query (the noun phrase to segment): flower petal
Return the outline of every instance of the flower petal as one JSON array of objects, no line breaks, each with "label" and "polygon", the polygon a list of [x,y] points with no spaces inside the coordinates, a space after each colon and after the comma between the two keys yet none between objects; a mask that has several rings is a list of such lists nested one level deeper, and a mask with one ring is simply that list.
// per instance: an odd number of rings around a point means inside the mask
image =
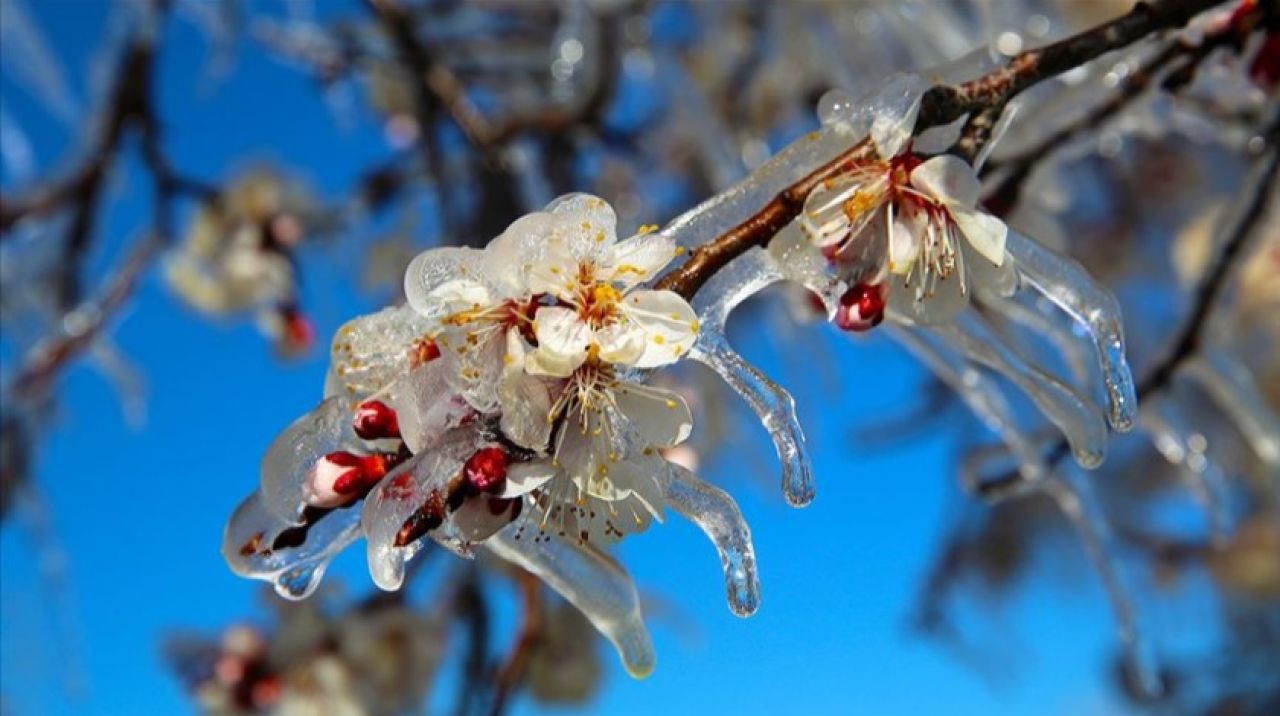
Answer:
[{"label": "flower petal", "polygon": [[910,183],[916,188],[927,194],[948,204],[956,204],[967,209],[975,206],[981,191],[981,185],[972,167],[965,161],[952,155],[945,154],[936,156],[922,163],[911,172]]},{"label": "flower petal", "polygon": [[620,307],[624,316],[635,323],[645,334],[644,352],[632,365],[641,368],[652,368],[674,363],[691,348],[697,337],[699,322],[693,308],[679,295],[671,291],[640,290],[629,293],[622,302]]},{"label": "flower petal", "polygon": [[625,417],[650,445],[662,447],[674,447],[687,439],[692,429],[692,417],[688,404],[678,393],[660,388],[632,383],[622,383],[615,389],[615,398],[619,409]]},{"label": "flower petal", "polygon": [[[602,244],[602,248],[612,245],[616,238],[617,217],[612,207],[602,198],[586,193],[571,193],[556,198],[546,207],[546,211],[574,222],[573,227],[582,230],[579,238],[590,239],[593,243]],[[604,236],[603,240],[598,239],[602,231]]]},{"label": "flower petal", "polygon": [[892,77],[876,95],[872,101],[874,115],[871,126],[870,135],[880,157],[888,159],[900,153],[912,137],[922,94],[929,85],[918,76],[899,74]]},{"label": "flower petal", "polygon": [[604,252],[604,261],[599,270],[602,278],[629,287],[648,281],[653,277],[676,256],[676,247],[674,239],[663,235],[653,233],[637,235],[613,245],[608,251]]},{"label": "flower petal", "polygon": [[549,247],[551,234],[556,222],[556,218],[546,212],[535,212],[520,217],[489,243],[484,250],[484,268],[507,296],[516,296],[524,293],[526,286],[526,277],[534,265],[542,261]]},{"label": "flower petal", "polygon": [[610,363],[624,365],[633,365],[645,351],[646,343],[646,333],[633,322],[628,320],[614,322],[595,331],[594,337],[599,350],[599,358]]},{"label": "flower petal", "polygon": [[450,515],[449,522],[460,539],[469,544],[483,542],[510,523],[521,501],[504,499],[487,495],[469,497],[457,510]]},{"label": "flower petal", "polygon": [[891,273],[903,275],[909,272],[920,254],[923,244],[919,233],[920,227],[912,209],[903,210],[896,206],[891,206],[888,212],[889,246],[889,269]]},{"label": "flower petal", "polygon": [[447,378],[449,367],[442,361],[434,361],[417,367],[405,377],[388,388],[385,401],[396,414],[401,436],[410,451],[417,453],[437,443],[447,431],[474,417],[475,411],[468,402],[451,387]]},{"label": "flower petal", "polygon": [[560,306],[544,306],[539,308],[535,316],[534,329],[539,346],[528,358],[526,368],[530,373],[560,377],[566,377],[585,361],[593,336],[591,329],[579,316],[576,311]]},{"label": "flower petal", "polygon": [[580,258],[566,241],[549,239],[541,255],[531,261],[525,276],[527,290],[532,294],[547,293],[562,299],[569,300],[575,298],[573,289],[575,282]]},{"label": "flower petal", "polygon": [[502,411],[500,426],[504,434],[517,444],[539,453],[545,452],[549,443],[552,424],[549,418],[552,404],[550,390],[546,380],[537,376],[528,374],[525,370],[527,351],[518,331],[510,329],[507,333],[508,350],[505,359],[507,364],[498,387],[498,396]]},{"label": "flower petal", "polygon": [[1004,248],[1008,230],[1003,221],[985,212],[964,210],[953,206],[949,211],[957,227],[976,251],[997,267],[1004,263],[1005,250]]},{"label": "flower petal", "polygon": [[550,460],[536,460],[528,462],[516,463],[508,467],[506,480],[499,496],[506,498],[521,496],[541,487],[559,474],[560,469],[552,465]]}]

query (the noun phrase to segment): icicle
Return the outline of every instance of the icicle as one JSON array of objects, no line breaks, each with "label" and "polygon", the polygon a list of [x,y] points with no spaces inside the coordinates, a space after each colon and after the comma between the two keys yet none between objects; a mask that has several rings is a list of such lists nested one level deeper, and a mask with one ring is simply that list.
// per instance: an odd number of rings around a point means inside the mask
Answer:
[{"label": "icicle", "polygon": [[703,481],[683,467],[669,463],[664,488],[667,502],[675,511],[699,526],[713,543],[720,555],[730,609],[736,616],[749,617],[757,611],[760,600],[760,587],[750,530],[734,500],[724,491]]},{"label": "icicle", "polygon": [[224,533],[222,553],[232,571],[238,575],[273,583],[278,594],[285,599],[300,600],[310,595],[319,584],[330,561],[358,537],[360,510],[351,508],[337,509],[319,516],[305,529],[283,520],[267,510],[259,493],[255,492],[238,507],[228,523]]},{"label": "icicle", "polygon": [[781,463],[783,492],[789,504],[798,508],[809,504],[814,496],[814,485],[802,430],[795,412],[794,400],[787,392],[746,361],[729,346],[723,334],[717,331],[704,330],[689,357],[713,369],[751,406],[772,438]]},{"label": "icicle", "polygon": [[1038,298],[1035,306],[1026,306],[1016,300],[992,300],[988,298],[982,302],[983,307],[991,309],[1012,323],[1024,327],[1049,342],[1062,357],[1075,383],[1081,386],[1091,386],[1092,380],[1088,352],[1073,330],[1076,324],[1072,323],[1069,327],[1060,324],[1041,303],[1048,299]]},{"label": "icicle", "polygon": [[1068,477],[1052,479],[1044,483],[1045,492],[1052,498],[1076,531],[1088,558],[1099,575],[1111,604],[1125,655],[1126,666],[1133,681],[1143,694],[1155,699],[1164,691],[1154,648],[1139,624],[1133,601],[1114,559],[1117,549],[1111,537],[1109,526],[1085,479],[1074,470],[1067,469]]},{"label": "icicle", "polygon": [[1227,487],[1220,469],[1203,454],[1206,447],[1204,437],[1190,426],[1181,407],[1170,396],[1162,395],[1144,402],[1139,414],[1143,428],[1149,433],[1156,448],[1169,463],[1177,466],[1179,477],[1200,504],[1207,515],[1211,537],[1215,542],[1220,543],[1230,536],[1231,529]]},{"label": "icicle", "polygon": [[783,273],[778,265],[764,249],[753,248],[732,261],[711,278],[696,295],[692,304],[698,314],[703,330],[723,333],[729,315],[742,302],[783,278]]},{"label": "icicle", "polygon": [[[974,414],[1007,445],[1018,465],[1019,473],[1028,484],[1046,475],[1047,470],[1030,436],[1019,429],[1015,414],[998,385],[975,366],[951,351],[938,345],[926,331],[903,326],[890,325],[891,334],[928,367],[961,398]],[[975,480],[966,480],[965,489],[971,493],[976,493],[979,487]]]},{"label": "icicle", "polygon": [[631,579],[618,563],[595,547],[550,535],[535,537],[531,532],[521,539],[513,536],[520,526],[519,521],[485,541],[486,547],[498,557],[528,570],[540,578],[581,611],[614,646],[627,670],[633,677],[643,678],[652,672],[656,659],[650,636],[643,621],[638,594]]},{"label": "icicle", "polygon": [[1223,346],[1203,350],[1182,366],[1181,373],[1201,386],[1222,411],[1226,413],[1259,459],[1276,471],[1280,471],[1280,420],[1267,404],[1251,373]]},{"label": "icicle", "polygon": [[1135,388],[1125,353],[1121,313],[1116,299],[1106,288],[1099,284],[1074,260],[1055,253],[1011,229],[1006,240],[1006,249],[1016,260],[1019,273],[1034,287],[1084,326],[1093,337],[1109,403],[1108,421],[1117,431],[1127,431],[1133,427],[1136,409]]},{"label": "icicle", "polygon": [[1032,400],[1049,421],[1059,428],[1071,446],[1076,462],[1087,468],[1097,467],[1105,456],[1107,444],[1106,424],[1099,412],[1071,388],[1031,364],[1016,350],[993,332],[983,319],[973,311],[965,311],[955,325],[936,326],[930,330],[952,343],[970,358],[1008,377]]}]

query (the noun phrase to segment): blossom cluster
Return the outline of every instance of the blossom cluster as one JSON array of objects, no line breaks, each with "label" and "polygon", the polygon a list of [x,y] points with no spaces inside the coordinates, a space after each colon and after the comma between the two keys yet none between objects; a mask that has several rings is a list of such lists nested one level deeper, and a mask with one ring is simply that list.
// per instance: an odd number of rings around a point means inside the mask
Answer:
[{"label": "blossom cluster", "polygon": [[309,348],[313,342],[313,329],[298,300],[295,252],[319,218],[304,190],[276,174],[261,170],[250,173],[206,202],[197,211],[181,243],[167,257],[164,276],[170,289],[192,309],[211,316],[228,316],[252,313],[262,333],[271,339],[280,355],[294,356]]},{"label": "blossom cluster", "polygon": [[579,607],[616,644],[632,673],[645,673],[653,662],[633,585],[601,548],[663,519],[667,505],[698,522],[721,550],[733,609],[744,616],[754,611],[758,598],[749,532],[731,498],[662,456],[688,439],[693,426],[689,406],[678,393],[648,383],[651,372],[686,357],[699,337],[699,318],[682,296],[645,287],[679,252],[671,238],[647,232],[619,241],[613,209],[599,197],[572,194],[516,221],[483,249],[437,248],[415,257],[405,273],[406,304],[353,320],[336,332],[323,402],[277,437],[263,461],[260,489],[239,508],[228,526],[223,551],[234,571],[274,582],[280,594],[297,599],[313,592],[330,558],[360,535],[366,539],[370,572],[379,587],[396,590],[403,583],[405,563],[430,539],[465,557],[478,545],[537,574]]}]

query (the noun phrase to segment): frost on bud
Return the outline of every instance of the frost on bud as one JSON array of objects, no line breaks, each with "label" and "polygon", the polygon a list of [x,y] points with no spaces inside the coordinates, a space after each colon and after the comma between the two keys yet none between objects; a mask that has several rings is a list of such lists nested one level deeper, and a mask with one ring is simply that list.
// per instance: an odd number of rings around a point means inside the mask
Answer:
[{"label": "frost on bud", "polygon": [[400,431],[396,412],[384,403],[377,400],[370,400],[359,405],[353,418],[353,429],[357,436],[365,440],[373,440],[400,437]]},{"label": "frost on bud", "polygon": [[389,468],[385,457],[381,455],[359,456],[346,451],[334,451],[316,461],[308,475],[304,489],[305,504],[319,508],[335,508],[345,505],[366,492],[384,476]]},{"label": "frost on bud", "polygon": [[858,332],[869,330],[881,323],[884,317],[885,305],[883,285],[858,283],[843,294],[840,298],[838,307],[833,320],[837,326],[843,330]]},{"label": "frost on bud", "polygon": [[501,493],[506,480],[508,460],[507,454],[500,447],[490,446],[476,451],[464,464],[463,472],[468,488],[475,493]]}]

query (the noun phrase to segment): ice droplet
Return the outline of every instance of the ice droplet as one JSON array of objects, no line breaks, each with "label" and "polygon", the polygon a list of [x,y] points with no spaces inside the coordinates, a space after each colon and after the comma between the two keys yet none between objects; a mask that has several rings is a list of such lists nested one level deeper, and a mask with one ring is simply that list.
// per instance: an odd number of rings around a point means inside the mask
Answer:
[{"label": "ice droplet", "polygon": [[698,526],[714,544],[720,556],[730,609],[736,616],[749,617],[757,611],[760,600],[760,587],[750,530],[734,500],[724,491],[703,481],[683,467],[668,463],[665,491],[666,502],[678,513]]},{"label": "ice droplet", "polygon": [[338,509],[322,513],[304,528],[280,518],[267,510],[259,493],[255,492],[238,507],[227,524],[224,534],[222,553],[232,571],[241,576],[271,582],[282,597],[294,600],[302,599],[310,595],[318,585],[330,561],[358,537],[360,510],[352,508]]}]

